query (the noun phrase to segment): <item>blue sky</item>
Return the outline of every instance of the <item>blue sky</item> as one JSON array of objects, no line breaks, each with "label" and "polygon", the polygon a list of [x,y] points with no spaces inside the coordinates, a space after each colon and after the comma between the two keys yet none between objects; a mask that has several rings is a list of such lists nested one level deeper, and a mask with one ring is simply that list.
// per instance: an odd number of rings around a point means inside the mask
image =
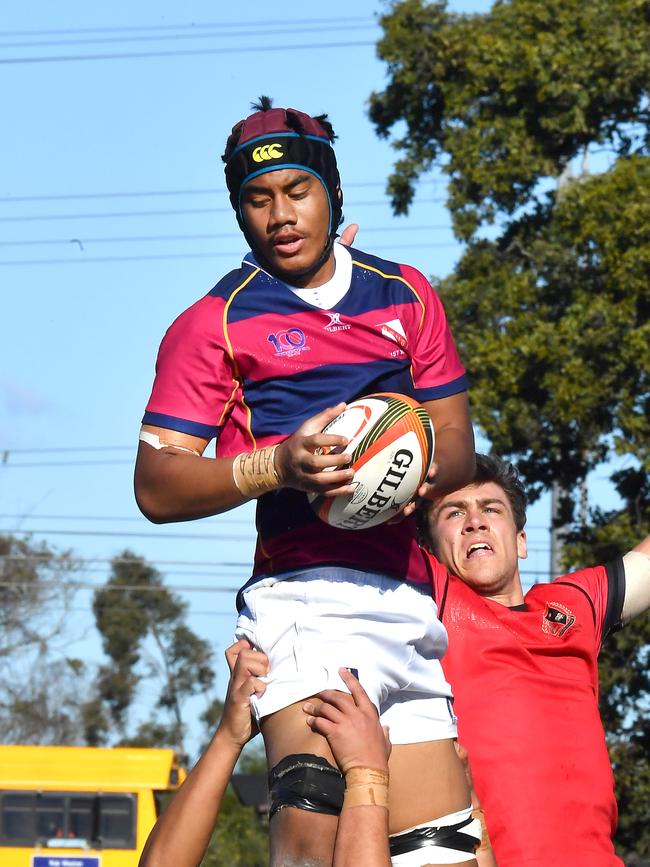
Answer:
[{"label": "blue sky", "polygon": [[[99,584],[105,575],[107,560],[126,547],[152,560],[190,603],[190,625],[220,652],[229,644],[234,622],[233,589],[246,578],[253,549],[252,510],[249,505],[215,519],[156,528],[139,515],[132,493],[132,465],[141,415],[149,393],[158,343],[170,321],[232,268],[246,249],[227,199],[220,158],[227,133],[260,94],[312,113],[328,112],[339,136],[337,148],[347,218],[361,224],[358,247],[416,266],[429,276],[448,274],[459,254],[443,204],[444,182],[434,173],[422,183],[409,218],[393,218],[383,189],[395,152],[376,136],[367,116],[367,96],[384,85],[386,71],[374,55],[382,2],[283,3],[276,20],[268,3],[217,4],[192,0],[185,3],[117,0],[111,4],[38,2],[5,5],[0,26],[0,76],[4,98],[3,134],[0,140],[0,462],[0,532],[28,532],[58,548],[72,548],[82,561],[81,580]],[[99,657],[98,644],[87,637],[91,621],[89,590],[79,593],[66,617],[66,638],[88,658]],[[526,579],[543,578],[548,560],[548,500],[544,500],[530,515],[531,554]],[[490,3],[455,0],[449,7],[458,12],[487,12]],[[227,682],[220,664],[219,694]]]}]

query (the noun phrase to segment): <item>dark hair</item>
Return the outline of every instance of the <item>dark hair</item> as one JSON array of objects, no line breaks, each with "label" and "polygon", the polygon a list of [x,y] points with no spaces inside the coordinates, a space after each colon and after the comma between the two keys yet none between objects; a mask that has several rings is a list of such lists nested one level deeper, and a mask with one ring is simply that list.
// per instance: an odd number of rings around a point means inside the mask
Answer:
[{"label": "dark hair", "polygon": [[492,482],[500,486],[506,494],[512,510],[517,531],[523,530],[526,522],[526,511],[528,500],[525,488],[522,482],[518,471],[513,464],[492,455],[476,454],[476,471],[473,478],[472,484],[482,484]]},{"label": "dark hair", "polygon": [[[512,510],[515,526],[518,532],[524,529],[526,521],[526,509],[528,500],[526,492],[518,471],[514,465],[495,456],[476,453],[476,470],[469,485],[479,485],[489,483],[494,483],[501,487],[506,495]],[[431,549],[431,536],[428,523],[430,513],[436,506],[436,501],[426,501],[416,512],[419,542],[425,547]]]}]

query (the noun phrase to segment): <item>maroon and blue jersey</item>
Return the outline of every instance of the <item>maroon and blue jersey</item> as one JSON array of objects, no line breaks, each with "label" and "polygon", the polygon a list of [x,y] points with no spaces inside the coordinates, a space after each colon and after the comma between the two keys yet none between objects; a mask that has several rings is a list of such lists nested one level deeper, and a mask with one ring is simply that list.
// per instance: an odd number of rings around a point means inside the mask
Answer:
[{"label": "maroon and blue jersey", "polygon": [[[294,432],[302,422],[326,408],[376,392],[404,393],[422,403],[465,391],[467,381],[439,298],[423,275],[410,266],[400,265],[351,249],[352,269],[349,291],[330,309],[324,310],[301,299],[285,284],[262,269],[250,254],[206,295],[178,317],[166,333],[159,350],[154,387],[142,422],[216,441],[216,457],[227,457],[280,442]],[[428,582],[427,569],[416,544],[413,519],[358,531],[339,530],[319,521],[303,493],[286,487],[260,496],[257,506],[258,539],[253,576],[273,575],[314,566],[332,565],[383,573],[403,580]]]}]

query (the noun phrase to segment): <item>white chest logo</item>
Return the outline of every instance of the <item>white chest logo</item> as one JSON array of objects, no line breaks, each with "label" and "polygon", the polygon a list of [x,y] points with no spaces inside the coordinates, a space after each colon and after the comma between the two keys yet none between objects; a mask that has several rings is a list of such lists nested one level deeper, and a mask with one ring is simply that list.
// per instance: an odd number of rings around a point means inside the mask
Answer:
[{"label": "white chest logo", "polygon": [[325,315],[329,317],[329,322],[324,326],[324,330],[331,332],[350,330],[350,324],[343,323],[340,318],[341,314],[337,312],[332,312],[324,311]]}]

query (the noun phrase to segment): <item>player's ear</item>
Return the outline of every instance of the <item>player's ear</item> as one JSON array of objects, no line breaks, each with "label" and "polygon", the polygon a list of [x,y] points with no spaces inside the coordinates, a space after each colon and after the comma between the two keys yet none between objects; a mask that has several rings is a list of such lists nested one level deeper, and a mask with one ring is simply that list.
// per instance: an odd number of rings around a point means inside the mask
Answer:
[{"label": "player's ear", "polygon": [[525,530],[522,530],[517,532],[517,554],[518,558],[523,559],[527,558],[527,538]]}]

